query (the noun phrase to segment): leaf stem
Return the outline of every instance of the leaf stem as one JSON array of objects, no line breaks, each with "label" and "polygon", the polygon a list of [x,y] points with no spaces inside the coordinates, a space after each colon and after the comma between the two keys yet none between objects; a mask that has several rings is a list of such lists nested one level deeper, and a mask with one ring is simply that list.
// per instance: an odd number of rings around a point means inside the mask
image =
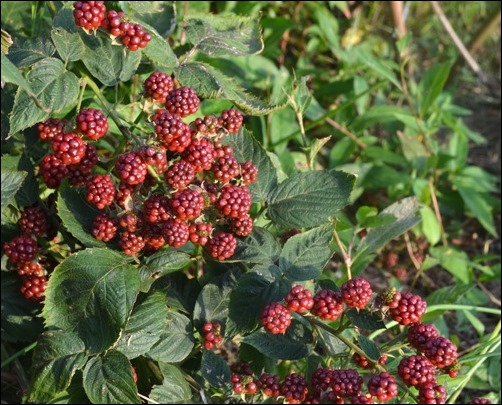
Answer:
[{"label": "leaf stem", "polygon": [[35,348],[37,346],[37,342],[33,342],[33,343],[23,348],[9,357],[1,363],[1,367],[2,369],[13,361],[20,357],[24,355]]},{"label": "leaf stem", "polygon": [[339,248],[347,270],[347,274],[349,281],[352,277],[351,270],[352,260],[351,255],[347,253],[341,240],[337,232],[335,227],[333,230],[333,234],[335,238],[337,244]]}]

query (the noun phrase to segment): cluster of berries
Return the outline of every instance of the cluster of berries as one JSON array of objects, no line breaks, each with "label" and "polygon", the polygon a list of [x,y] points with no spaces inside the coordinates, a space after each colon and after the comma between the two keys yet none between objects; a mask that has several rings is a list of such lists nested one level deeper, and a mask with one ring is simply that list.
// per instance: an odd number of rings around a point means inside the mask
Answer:
[{"label": "cluster of berries", "polygon": [[203,325],[202,330],[202,335],[204,336],[204,340],[203,344],[206,349],[210,350],[220,345],[223,341],[223,337],[221,331],[221,323],[214,321],[212,322],[207,322]]},{"label": "cluster of berries", "polygon": [[145,48],[151,39],[151,35],[143,29],[142,25],[126,21],[124,12],[118,12],[114,10],[106,10],[105,1],[78,1],[74,3],[74,15],[75,23],[78,27],[82,27],[86,30],[95,30],[101,27],[110,33],[114,38],[118,38],[122,44],[132,51],[136,51],[141,48]]}]

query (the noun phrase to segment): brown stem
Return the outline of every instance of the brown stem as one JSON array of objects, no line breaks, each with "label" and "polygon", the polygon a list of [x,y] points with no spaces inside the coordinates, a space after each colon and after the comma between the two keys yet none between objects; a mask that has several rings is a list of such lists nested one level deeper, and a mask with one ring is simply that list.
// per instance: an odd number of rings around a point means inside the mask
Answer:
[{"label": "brown stem", "polygon": [[363,149],[367,148],[367,145],[358,138],[358,137],[343,126],[331,118],[327,117],[329,118],[326,118],[326,122],[328,123],[336,129],[341,132],[350,139]]},{"label": "brown stem", "polygon": [[438,202],[434,186],[432,180],[428,180],[430,181],[428,183],[434,210],[436,218],[440,226],[440,228],[442,243],[444,246],[448,246],[448,242],[444,228],[442,218],[440,211]]}]

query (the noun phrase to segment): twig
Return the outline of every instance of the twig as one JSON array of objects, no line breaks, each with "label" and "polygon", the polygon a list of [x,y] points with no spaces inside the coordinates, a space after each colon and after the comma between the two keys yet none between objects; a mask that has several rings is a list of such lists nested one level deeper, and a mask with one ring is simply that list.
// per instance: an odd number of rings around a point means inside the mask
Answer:
[{"label": "twig", "polygon": [[336,129],[341,132],[363,149],[367,148],[367,145],[363,142],[354,134],[333,119],[328,117],[327,119],[326,117],[326,122],[328,123]]},{"label": "twig", "polygon": [[490,301],[497,305],[498,307],[502,306],[502,302],[491,293],[483,284],[483,283],[478,282],[477,284],[480,289],[489,297]]},{"label": "twig", "polygon": [[448,242],[444,228],[442,218],[439,207],[434,187],[432,180],[429,180],[428,184],[435,214],[440,227],[441,237],[443,246],[448,246]]},{"label": "twig", "polygon": [[351,268],[352,260],[350,255],[348,255],[342,243],[336,230],[334,228],[333,233],[334,236],[341,253],[343,259],[347,269],[347,273],[348,279],[352,278],[351,272]]},{"label": "twig", "polygon": [[148,401],[148,403],[156,404],[160,404],[161,403],[157,402],[154,400],[150,398],[139,393],[138,392],[138,396],[142,399],[146,401]]},{"label": "twig", "polygon": [[403,1],[392,1],[390,3],[392,11],[394,22],[395,25],[398,33],[399,38],[401,38],[406,35],[406,30],[405,21],[403,17]]}]

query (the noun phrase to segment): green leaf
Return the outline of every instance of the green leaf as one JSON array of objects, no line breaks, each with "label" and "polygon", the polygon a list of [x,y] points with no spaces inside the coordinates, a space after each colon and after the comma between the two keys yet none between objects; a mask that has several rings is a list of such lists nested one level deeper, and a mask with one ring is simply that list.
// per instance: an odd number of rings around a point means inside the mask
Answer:
[{"label": "green leaf", "polygon": [[70,61],[76,61],[81,59],[85,51],[85,47],[79,33],[72,33],[65,30],[61,28],[54,28],[51,32],[51,37],[61,58],[67,63]]},{"label": "green leaf", "polygon": [[3,54],[7,54],[9,50],[9,48],[13,45],[13,41],[11,36],[8,32],[3,29],[1,29],[1,51]]},{"label": "green leaf", "polygon": [[88,203],[81,193],[80,194],[76,188],[70,187],[66,181],[59,189],[59,193],[57,203],[57,208],[58,214],[67,230],[76,238],[87,246],[104,247],[105,243],[94,238],[90,233],[94,219],[100,212],[95,207]]},{"label": "green leaf", "polygon": [[204,63],[195,62],[183,64],[175,69],[175,74],[178,80],[185,86],[191,87],[196,91],[198,95],[204,98],[210,98],[223,99],[231,101],[241,110],[246,114],[253,115],[264,115],[284,107],[281,105],[273,105],[250,94],[243,88],[237,84],[233,78],[226,76],[216,69],[211,66]]},{"label": "green leaf", "polygon": [[332,356],[341,353],[345,352],[347,347],[341,340],[329,332],[323,329],[319,328],[316,331],[320,336],[319,342],[323,348],[327,353]]},{"label": "green leaf", "polygon": [[30,401],[40,403],[47,403],[58,393],[68,388],[73,377],[76,371],[83,368],[87,359],[84,342],[77,336],[71,332],[59,330],[57,331],[47,331],[42,334],[38,340],[37,346],[34,352],[32,370],[33,374],[32,387],[29,395]]},{"label": "green leaf", "polygon": [[269,198],[268,215],[273,222],[291,228],[312,227],[327,222],[330,217],[349,203],[349,198],[355,179],[353,175],[341,171],[325,170],[299,173],[282,182],[271,191]]},{"label": "green leaf", "polygon": [[251,132],[245,129],[241,129],[238,133],[223,137],[222,142],[233,147],[236,159],[241,163],[247,161],[251,161],[257,167],[258,171],[257,180],[249,186],[250,191],[254,202],[260,202],[262,205],[267,200],[270,192],[277,185],[277,172],[269,156],[261,145],[260,145]]},{"label": "green leaf", "polygon": [[434,291],[426,297],[427,305],[431,306],[439,304],[450,304],[457,303],[457,300],[466,296],[469,291],[475,287],[471,284],[466,285],[460,284],[455,285],[441,288]]},{"label": "green leaf", "polygon": [[49,58],[56,52],[56,49],[50,39],[50,38],[44,36],[28,39],[24,42],[19,44],[15,44],[11,49],[9,53],[9,59],[19,68],[23,68],[28,67],[44,59]]},{"label": "green leaf", "polygon": [[367,67],[373,72],[389,81],[393,84],[399,89],[401,89],[401,85],[389,63],[384,59],[375,57],[371,52],[367,51],[360,47],[359,47],[352,50],[356,58],[359,62],[363,64]]},{"label": "green leaf", "polygon": [[50,278],[46,292],[45,304],[42,313],[48,327],[57,327],[67,330],[75,330],[91,352],[100,352],[111,346],[117,339],[127,320],[137,296],[139,284],[139,279],[136,268],[129,264],[130,259],[119,253],[108,249],[94,248],[78,252],[70,256],[57,266]]},{"label": "green leaf", "polygon": [[457,186],[459,192],[466,205],[467,205],[476,218],[487,231],[495,237],[498,237],[497,231],[496,231],[493,220],[492,209],[489,205],[487,201],[486,194],[485,195],[478,193],[470,188],[459,187]]},{"label": "green leaf", "polygon": [[[179,65],[178,59],[167,41],[159,35],[159,33],[151,26],[141,20],[141,24],[146,31],[150,33],[151,39],[147,46],[142,51],[148,59],[150,59],[156,65],[169,69],[173,69]],[[133,53],[139,54],[139,58],[142,53],[138,51]]]},{"label": "green leaf", "polygon": [[331,258],[333,251],[330,246],[330,242],[333,234],[333,224],[328,224],[313,229],[309,231],[295,235],[287,240],[282,250],[279,259],[279,267],[284,273],[284,275],[292,281],[302,281],[318,278],[324,267]]},{"label": "green leaf", "polygon": [[126,327],[122,332],[119,340],[114,348],[130,359],[138,357],[146,353],[160,338],[165,321],[167,309],[167,304],[165,295],[161,292],[155,292],[148,296],[146,300],[136,307],[127,321]]},{"label": "green leaf", "polygon": [[228,261],[246,262],[253,263],[273,263],[279,255],[280,251],[280,246],[275,236],[265,229],[258,227],[254,227],[253,231],[250,235],[243,239],[239,239],[235,253]]},{"label": "green leaf", "polygon": [[407,109],[395,106],[383,105],[375,105],[370,108],[363,114],[355,118],[350,128],[356,133],[365,129],[372,127],[377,124],[384,124],[384,123],[400,121],[400,118],[407,117],[404,119],[414,119],[412,113]]},{"label": "green leaf", "polygon": [[184,315],[173,311],[169,311],[164,323],[163,330],[159,340],[154,344],[147,354],[150,357],[154,360],[162,362],[180,362],[186,358],[190,353],[194,345],[194,340],[192,330],[192,325],[189,319]]},{"label": "green leaf", "polygon": [[1,211],[3,211],[5,207],[11,203],[15,196],[18,191],[22,186],[27,174],[26,172],[18,171],[6,170],[2,168],[1,177]]},{"label": "green leaf", "polygon": [[2,53],[1,56],[1,78],[2,82],[10,83],[14,83],[22,89],[31,96],[35,98],[35,96],[29,84],[16,66]]},{"label": "green leaf", "polygon": [[440,225],[433,210],[427,206],[423,206],[420,210],[422,221],[421,227],[424,234],[429,242],[432,246],[436,245],[441,239],[441,230]]},{"label": "green leaf", "polygon": [[159,362],[159,367],[164,377],[161,385],[154,385],[148,397],[157,403],[164,404],[187,404],[192,403],[193,400],[190,386],[186,380],[181,370],[175,365]]},{"label": "green leaf", "polygon": [[345,314],[350,320],[353,325],[359,328],[367,330],[372,331],[380,329],[385,329],[385,325],[380,314],[377,312],[371,312],[365,309],[357,311],[354,307],[344,312]]},{"label": "green leaf", "polygon": [[205,15],[200,15],[194,18],[187,18],[185,30],[187,35],[187,40],[191,43],[201,52],[213,57],[232,56],[248,56],[260,53],[263,49],[263,44],[258,19],[253,17],[230,15],[215,15],[207,14]]},{"label": "green leaf", "polygon": [[194,260],[186,253],[176,250],[170,249],[162,249],[148,257],[146,260],[146,265],[141,268],[139,272],[141,280],[141,291],[146,292],[148,291],[152,283],[161,277],[174,272],[180,271],[189,265]]},{"label": "green leaf", "polygon": [[364,335],[358,333],[357,338],[360,347],[364,352],[365,353],[367,358],[374,361],[378,361],[380,357],[380,352],[376,344],[371,340]]},{"label": "green leaf", "polygon": [[421,117],[423,117],[428,113],[430,108],[441,92],[448,78],[451,67],[451,63],[440,63],[432,66],[425,74],[418,86],[417,94],[419,101],[419,112]]},{"label": "green leaf", "polygon": [[[312,100],[312,94],[308,87],[307,83],[311,77],[308,76],[303,76],[299,81],[295,80],[293,87],[293,91],[290,102],[293,102],[293,108],[298,114],[299,112],[302,116],[308,108]],[[329,139],[331,137],[326,137]]]},{"label": "green leaf", "polygon": [[83,383],[85,391],[91,402],[97,404],[140,404],[141,402],[138,396],[136,385],[134,382],[130,362],[122,353],[115,351],[109,351],[102,356],[97,356],[89,360],[85,367],[83,374]]},{"label": "green leaf", "polygon": [[439,261],[440,265],[453,275],[458,280],[465,284],[470,284],[472,279],[472,271],[468,265],[469,262],[469,258],[466,252],[445,246],[438,246],[429,249],[430,254]]},{"label": "green leaf", "polygon": [[326,136],[328,137],[320,138],[316,138],[312,144],[310,145],[308,153],[309,153],[309,161],[314,162],[317,155],[320,151],[324,145],[332,139],[332,136]]},{"label": "green leaf", "polygon": [[159,34],[159,36],[164,37],[170,36],[176,28],[177,24],[176,17],[176,6],[174,1],[157,1],[153,2],[135,1],[122,1],[122,9],[132,20],[140,22],[143,26],[148,26],[156,30]]},{"label": "green leaf", "polygon": [[223,388],[230,385],[230,369],[226,361],[212,351],[206,349],[203,353],[200,367],[201,373],[204,378],[212,387],[219,388]]}]

